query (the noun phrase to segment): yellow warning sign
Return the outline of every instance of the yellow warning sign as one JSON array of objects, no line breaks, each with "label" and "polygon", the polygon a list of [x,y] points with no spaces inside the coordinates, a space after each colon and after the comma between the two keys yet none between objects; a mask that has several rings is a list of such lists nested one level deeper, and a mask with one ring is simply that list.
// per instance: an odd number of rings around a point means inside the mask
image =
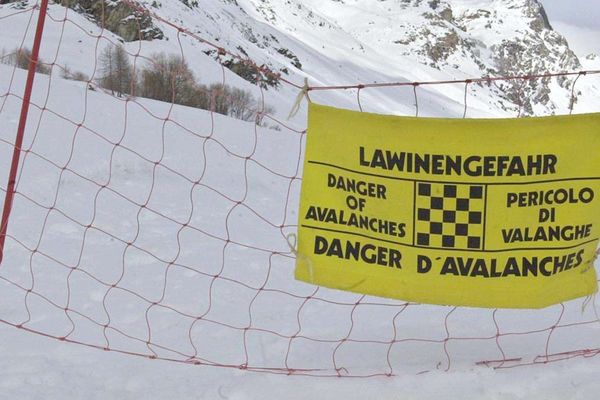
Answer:
[{"label": "yellow warning sign", "polygon": [[538,308],[594,293],[598,288],[593,264],[600,234],[600,158],[595,153],[600,147],[600,114],[513,119],[444,119],[386,116],[343,110],[312,104],[310,108],[300,207],[296,278],[313,284],[360,293],[424,303],[483,307]]}]

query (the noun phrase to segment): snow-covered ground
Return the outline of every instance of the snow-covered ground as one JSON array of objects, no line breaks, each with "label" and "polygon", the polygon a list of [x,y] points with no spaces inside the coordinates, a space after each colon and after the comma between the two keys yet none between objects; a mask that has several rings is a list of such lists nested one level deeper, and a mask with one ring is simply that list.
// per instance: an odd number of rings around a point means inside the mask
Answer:
[{"label": "snow-covered ground", "polygon": [[262,400],[267,399],[303,400],[308,399],[342,399],[349,400],[372,399],[427,400],[451,399],[522,400],[586,400],[595,399],[600,388],[600,382],[597,377],[600,370],[600,358],[582,359],[566,364],[538,366],[525,369],[507,370],[493,370],[480,367],[451,372],[438,372],[389,378],[349,379],[280,376],[242,371],[175,364],[156,360],[152,361],[88,349],[27,334],[10,327],[0,326],[0,399],[11,399],[156,399]]},{"label": "snow-covered ground", "polygon": [[[476,363],[487,360],[508,360],[492,366],[510,366],[560,358],[563,352],[577,351],[588,356],[600,347],[600,329],[594,300],[585,307],[583,299],[537,311],[486,310],[416,305],[316,288],[293,280],[294,259],[285,236],[295,230],[305,118],[304,109],[290,124],[296,131],[272,121],[267,128],[198,110],[139,98],[130,102],[88,89],[86,84],[38,74],[31,109],[5,259],[0,270],[0,319],[8,323],[0,325],[0,398],[273,398],[523,398],[591,398],[600,388],[596,375],[600,370],[600,358],[595,357],[497,370]],[[94,24],[71,12],[68,24],[59,23],[66,10],[52,4],[41,57],[92,76],[96,58],[107,41],[80,33],[98,31]],[[8,171],[26,71],[0,64],[0,171]],[[462,87],[419,90],[421,115],[462,116]],[[360,95],[366,110],[410,114],[414,112],[412,88]],[[28,13],[0,20],[2,39],[0,46],[9,50],[31,40],[31,29],[26,33]],[[209,82],[222,79],[223,70],[212,60],[194,49],[191,41],[182,40],[183,49],[197,75]],[[95,346],[185,361],[192,358],[205,364],[222,364],[232,367],[200,366],[148,359],[99,350],[27,333],[10,324]],[[341,379],[275,375],[241,370],[235,367],[332,375],[396,374],[390,378]],[[265,92],[266,102],[275,105],[279,119],[291,108],[296,92],[286,87]],[[486,95],[469,99],[469,116],[503,116]],[[328,104],[356,108],[356,93],[320,93],[313,99]],[[142,52],[172,51],[173,41],[143,43]],[[226,70],[226,82],[261,93]],[[135,54],[140,43],[128,43],[126,49]],[[5,189],[4,178],[0,177],[0,207]],[[351,71],[366,73],[367,67],[358,65]],[[593,108],[589,101],[576,106]],[[105,31],[104,38],[119,40]]]},{"label": "snow-covered ground", "polygon": [[[0,319],[41,332],[96,346],[182,360],[193,357],[204,362],[272,369],[290,368],[325,375],[335,375],[335,367],[349,375],[385,374],[392,370],[396,378],[342,381],[332,378],[267,377],[259,373],[155,361],[94,350],[39,337],[8,326],[2,326],[2,362],[8,364],[0,378],[3,395],[30,396],[99,392],[134,397],[151,392],[158,398],[174,393],[211,398],[220,387],[223,398],[257,398],[295,390],[289,398],[327,393],[354,399],[372,392],[394,394],[413,391],[429,392],[431,397],[454,390],[462,395],[525,396],[526,392],[545,393],[543,397],[590,393],[596,386],[592,372],[600,367],[600,360],[580,358],[555,364],[495,371],[475,364],[481,360],[522,359],[503,363],[507,366],[541,360],[541,356],[600,347],[600,327],[593,302],[583,309],[583,299],[537,311],[488,310],[414,305],[406,307],[400,302],[314,288],[293,280],[293,260],[284,234],[294,231],[299,183],[296,179],[303,135],[287,130],[277,131],[215,115],[213,123],[208,112],[176,106],[169,115],[176,124],[158,125],[141,105],[159,117],[169,113],[169,104],[140,99],[127,105],[108,94],[86,90],[86,84],[39,75],[24,147],[29,150],[23,161],[0,281]],[[2,98],[0,168],[6,172],[20,103],[13,94]],[[9,92],[21,93],[26,72],[1,65],[2,77],[14,76]],[[9,79],[2,79],[0,93],[7,93]],[[389,346],[391,337],[401,341]],[[44,114],[37,106],[46,103]]]}]

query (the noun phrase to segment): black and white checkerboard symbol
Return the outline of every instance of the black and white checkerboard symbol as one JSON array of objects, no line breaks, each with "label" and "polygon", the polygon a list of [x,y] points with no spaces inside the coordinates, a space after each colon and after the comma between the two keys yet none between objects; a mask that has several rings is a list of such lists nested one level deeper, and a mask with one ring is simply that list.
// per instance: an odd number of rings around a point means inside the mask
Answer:
[{"label": "black and white checkerboard symbol", "polygon": [[441,248],[472,249],[481,249],[482,247],[485,200],[484,186],[480,185],[432,183],[419,182],[417,186],[416,205],[416,245],[423,246]]}]

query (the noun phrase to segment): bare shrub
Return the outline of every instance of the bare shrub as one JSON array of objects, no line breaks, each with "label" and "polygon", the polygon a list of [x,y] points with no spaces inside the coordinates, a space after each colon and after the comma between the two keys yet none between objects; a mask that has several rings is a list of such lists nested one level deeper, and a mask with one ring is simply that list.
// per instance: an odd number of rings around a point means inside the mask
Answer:
[{"label": "bare shrub", "polygon": [[[186,62],[180,56],[157,53],[152,56],[149,65],[141,71],[137,94],[142,97],[208,110],[242,120],[260,123],[263,115],[259,112],[262,107],[249,91],[217,83],[206,86],[197,83],[193,74]],[[273,112],[272,108],[268,107],[263,112]]]},{"label": "bare shrub", "polygon": [[65,65],[61,72],[61,77],[65,79],[78,81],[87,82],[89,81],[89,77],[85,74],[83,72],[77,71],[72,71],[69,67]]},{"label": "bare shrub", "polygon": [[152,61],[148,67],[142,70],[139,85],[139,95],[158,100],[179,104],[193,106],[197,103],[198,87],[195,81],[194,76],[187,64],[180,56],[159,53],[152,56]]},{"label": "bare shrub", "polygon": [[229,110],[228,115],[234,118],[246,121],[250,121],[254,119],[257,113],[258,103],[250,92],[237,88],[229,88]]},{"label": "bare shrub", "polygon": [[[17,48],[12,52],[6,55],[3,55],[3,63],[16,66],[18,68],[28,70],[32,55],[31,50],[25,47],[21,48]],[[49,75],[51,70],[49,66],[39,57],[36,66],[36,72],[44,74]]]},{"label": "bare shrub", "polygon": [[226,85],[218,84],[214,84],[209,87],[210,92],[216,94],[214,104],[213,111],[222,114],[238,119],[246,121],[253,121],[261,125],[264,114],[274,113],[273,107],[261,104],[261,101],[257,100],[249,91]]}]

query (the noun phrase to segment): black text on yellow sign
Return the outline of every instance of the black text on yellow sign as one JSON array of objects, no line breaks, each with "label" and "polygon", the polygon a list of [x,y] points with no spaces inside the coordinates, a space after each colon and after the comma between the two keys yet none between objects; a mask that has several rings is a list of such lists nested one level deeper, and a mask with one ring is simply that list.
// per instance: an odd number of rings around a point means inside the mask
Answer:
[{"label": "black text on yellow sign", "polygon": [[300,208],[298,253],[296,279],[332,288],[416,302],[486,307],[537,308],[595,293],[597,285],[593,262],[600,233],[600,161],[593,153],[600,143],[600,114],[542,118],[482,120],[422,119],[360,113],[311,104]]}]

